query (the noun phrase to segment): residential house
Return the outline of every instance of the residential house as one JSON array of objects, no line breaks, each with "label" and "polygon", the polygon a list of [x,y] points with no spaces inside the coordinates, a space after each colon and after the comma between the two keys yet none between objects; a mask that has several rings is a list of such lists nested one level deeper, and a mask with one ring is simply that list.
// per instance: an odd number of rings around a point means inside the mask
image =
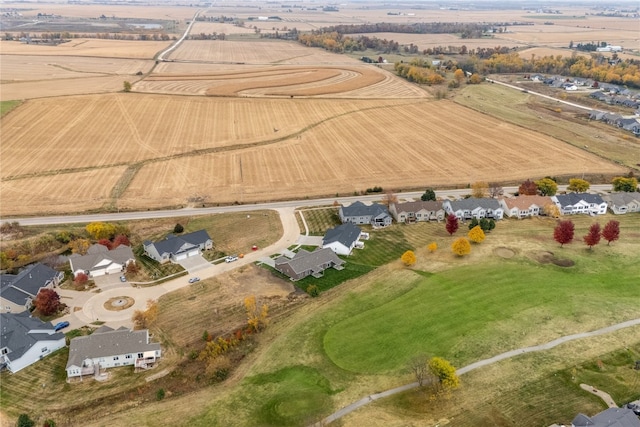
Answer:
[{"label": "residential house", "polygon": [[599,195],[587,193],[569,193],[562,195],[556,195],[551,197],[554,204],[559,208],[562,215],[580,214],[599,215],[606,214],[607,208],[607,204]]},{"label": "residential house", "polygon": [[574,418],[571,425],[573,427],[640,427],[640,418],[638,418],[630,408],[620,408],[616,407],[614,408],[609,408],[592,417],[589,417],[581,413]]},{"label": "residential house", "polygon": [[148,330],[141,330],[135,331],[122,327],[116,330],[106,326],[102,326],[90,335],[73,338],[70,342],[68,361],[66,367],[68,379],[79,377],[80,378],[90,375],[98,376],[104,369],[122,366],[133,366],[137,369],[147,369],[153,366],[161,356],[161,347],[159,343],[151,343]]},{"label": "residential house", "polygon": [[145,254],[151,258],[161,263],[171,262],[175,263],[179,261],[193,256],[200,255],[202,251],[213,249],[213,241],[205,230],[199,230],[194,232],[178,236],[172,234],[168,235],[165,239],[157,242],[146,241],[143,243]]},{"label": "residential house", "polygon": [[509,217],[520,218],[543,215],[544,213],[544,208],[549,205],[554,204],[549,196],[527,195],[521,195],[513,198],[505,198],[500,200],[500,203],[504,210],[505,215]]},{"label": "residential house", "polygon": [[489,198],[468,198],[452,201],[444,201],[443,206],[447,214],[453,214],[461,220],[469,220],[473,218],[479,219],[486,218],[490,218],[495,220],[499,220],[503,218],[504,210],[497,199]]},{"label": "residential house", "polygon": [[340,219],[342,223],[365,224],[369,224],[375,227],[385,227],[391,225],[392,219],[386,206],[378,204],[366,205],[364,203],[357,201],[348,206],[340,206],[339,213]]},{"label": "residential house", "polygon": [[331,248],[318,248],[312,252],[302,249],[297,252],[293,258],[289,258],[282,256],[275,259],[275,269],[291,278],[291,280],[297,281],[311,275],[316,278],[322,277],[325,269],[332,268],[338,270],[342,270],[345,262],[338,257]]},{"label": "residential house", "polygon": [[125,245],[121,245],[111,250],[102,245],[93,245],[84,256],[75,255],[69,257],[71,269],[75,277],[82,272],[91,278],[111,274],[117,274],[125,270],[128,265],[135,262],[135,257],[130,247]]},{"label": "residential house", "polygon": [[361,249],[364,245],[359,239],[362,233],[359,227],[350,222],[347,222],[327,231],[322,241],[322,248],[329,248],[338,255],[350,255],[353,249],[357,246]]},{"label": "residential house", "polygon": [[17,275],[7,274],[0,275],[0,313],[19,313],[29,309],[41,289],[47,288],[51,289],[60,284],[64,278],[64,273],[55,270],[43,264],[38,263],[30,265],[21,271]]},{"label": "residential house", "polygon": [[611,193],[601,197],[607,204],[610,210],[615,214],[625,214],[629,212],[640,212],[640,193],[636,192],[619,192],[615,193]]},{"label": "residential house", "polygon": [[615,123],[618,127],[631,132],[638,133],[640,132],[640,122],[634,117],[630,118],[622,118],[618,119]]},{"label": "residential house", "polygon": [[389,209],[389,211],[397,223],[412,223],[422,221],[430,221],[434,220],[441,221],[445,219],[445,210],[444,210],[442,201],[415,201],[413,202],[397,203],[392,203]]},{"label": "residential house", "polygon": [[0,368],[5,368],[14,373],[40,360],[46,356],[66,345],[65,337],[63,333],[55,331],[51,322],[44,322],[39,319],[30,317],[30,312],[25,311],[17,314],[11,313],[0,313]]}]

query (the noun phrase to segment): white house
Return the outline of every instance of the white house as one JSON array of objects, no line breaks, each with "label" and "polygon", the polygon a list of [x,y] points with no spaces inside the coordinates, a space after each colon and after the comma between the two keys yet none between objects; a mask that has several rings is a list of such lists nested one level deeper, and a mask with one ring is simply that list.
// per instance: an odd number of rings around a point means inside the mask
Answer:
[{"label": "white house", "polygon": [[63,333],[55,331],[51,322],[43,322],[39,319],[30,317],[30,312],[25,311],[17,314],[5,313],[0,313],[0,368],[5,368],[14,373],[40,360],[46,356],[66,345],[65,337]]},{"label": "white house", "polygon": [[125,270],[128,265],[135,262],[135,257],[130,247],[125,245],[121,245],[114,249],[110,250],[102,245],[97,244],[90,247],[87,255],[81,256],[70,256],[69,259],[72,272],[76,276],[81,273],[87,274],[90,278],[110,274],[117,274]]},{"label": "white house", "polygon": [[51,289],[59,285],[64,278],[64,273],[55,270],[43,264],[37,263],[29,266],[22,270],[17,275],[5,274],[0,275],[0,312],[5,313],[19,313],[29,309],[40,290],[46,288]]},{"label": "white house", "polygon": [[148,330],[133,331],[123,327],[115,330],[106,326],[102,326],[90,335],[73,338],[70,343],[69,355],[66,369],[68,378],[82,377],[90,375],[99,375],[103,369],[124,366],[133,366],[137,369],[147,369],[153,366],[161,356],[161,349],[160,344],[150,342]]},{"label": "white house", "polygon": [[487,218],[498,220],[502,219],[504,214],[504,209],[496,199],[488,198],[469,198],[460,200],[450,201],[447,200],[443,202],[443,207],[449,215],[453,214],[460,220],[469,220],[474,218],[478,219]]},{"label": "white house", "polygon": [[359,239],[362,233],[359,227],[349,222],[348,222],[327,231],[322,241],[322,248],[329,248],[339,255],[349,255],[356,246],[362,248],[364,245]]},{"label": "white house", "polygon": [[547,196],[529,195],[522,195],[512,198],[504,198],[499,201],[504,210],[505,215],[514,218],[522,218],[534,216],[538,216],[544,213],[544,208],[549,205],[553,205],[551,198]]},{"label": "white house", "polygon": [[636,192],[618,192],[605,195],[602,198],[607,204],[610,210],[615,214],[625,214],[629,212],[640,212],[640,193]]},{"label": "white house", "polygon": [[599,215],[606,214],[607,208],[607,203],[598,195],[586,193],[569,193],[564,195],[556,195],[551,197],[552,202],[559,208],[562,215],[580,214]]},{"label": "white house", "polygon": [[149,257],[161,263],[180,261],[193,256],[200,255],[202,251],[212,249],[214,243],[205,230],[198,230],[198,231],[186,234],[180,236],[170,235],[163,240],[156,242],[145,241],[143,244],[145,252]]}]

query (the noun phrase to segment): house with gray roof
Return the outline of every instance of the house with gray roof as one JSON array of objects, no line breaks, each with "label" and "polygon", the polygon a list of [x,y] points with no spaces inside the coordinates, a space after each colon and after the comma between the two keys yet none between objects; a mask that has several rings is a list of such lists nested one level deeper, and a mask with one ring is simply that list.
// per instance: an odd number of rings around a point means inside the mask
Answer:
[{"label": "house with gray roof", "polygon": [[146,241],[143,243],[145,254],[151,258],[161,263],[171,262],[175,263],[193,256],[200,255],[202,251],[213,249],[213,241],[205,230],[199,230],[194,232],[178,236],[172,234],[168,235],[165,239],[155,242]]},{"label": "house with gray roof", "polygon": [[629,212],[640,212],[640,193],[636,192],[617,192],[604,195],[602,198],[607,204],[610,210],[615,214],[625,214]]},{"label": "house with gray roof", "polygon": [[452,201],[444,201],[443,206],[448,215],[454,214],[459,220],[470,220],[474,218],[478,219],[489,218],[496,220],[502,219],[504,214],[504,210],[497,199],[489,198],[472,198],[463,199]]},{"label": "house with gray roof", "polygon": [[39,319],[31,317],[28,311],[16,314],[10,313],[0,313],[0,369],[6,369],[13,373],[17,372],[26,367],[37,362],[41,359],[66,345],[65,337],[63,333],[55,331],[51,322],[44,322]]},{"label": "house with gray roof", "polygon": [[324,274],[324,270],[331,268],[338,270],[342,270],[345,262],[336,255],[332,249],[328,248],[318,248],[312,252],[302,249],[297,252],[293,258],[289,258],[282,256],[275,259],[275,269],[280,272],[286,275],[295,281],[302,279],[308,276],[312,276],[316,278],[321,278]]},{"label": "house with gray roof", "polygon": [[572,427],[640,427],[640,420],[630,408],[615,408],[609,408],[592,417],[589,417],[581,413],[574,418],[572,422]]},{"label": "house with gray roof", "polygon": [[4,274],[0,275],[0,313],[19,313],[29,309],[41,289],[47,288],[52,289],[60,284],[64,278],[64,273],[55,270],[43,264],[37,263],[28,266],[16,275],[8,274]]},{"label": "house with gray roof", "polygon": [[111,250],[102,245],[93,245],[85,256],[70,256],[69,258],[71,269],[75,277],[81,273],[87,274],[87,276],[91,278],[108,274],[117,274],[125,270],[126,266],[135,262],[135,257],[130,247],[125,245],[121,245]]},{"label": "house with gray roof", "polygon": [[82,378],[88,376],[98,376],[104,369],[123,366],[134,366],[135,370],[152,368],[161,356],[161,347],[159,343],[151,343],[148,330],[133,331],[123,327],[115,330],[106,326],[102,326],[90,335],[73,338],[70,342],[69,354],[66,369],[68,379],[75,378]]},{"label": "house with gray roof", "polygon": [[357,201],[348,206],[341,205],[339,209],[340,222],[345,223],[349,222],[355,224],[369,224],[375,227],[385,227],[391,225],[392,219],[386,206],[375,203],[371,205],[366,205],[359,201]]},{"label": "house with gray roof", "polygon": [[357,247],[361,248],[365,245],[359,241],[362,233],[359,227],[350,222],[347,222],[327,231],[322,241],[322,248],[329,248],[338,255],[350,255],[353,249]]},{"label": "house with gray roof", "polygon": [[389,209],[389,211],[397,223],[411,223],[423,221],[442,221],[445,217],[445,210],[444,210],[442,201],[412,201],[414,202],[396,203],[392,203]]},{"label": "house with gray roof", "polygon": [[599,195],[587,193],[570,193],[566,194],[560,194],[551,197],[552,202],[558,207],[562,215],[582,214],[597,215],[601,215],[606,214],[607,208],[607,204]]}]

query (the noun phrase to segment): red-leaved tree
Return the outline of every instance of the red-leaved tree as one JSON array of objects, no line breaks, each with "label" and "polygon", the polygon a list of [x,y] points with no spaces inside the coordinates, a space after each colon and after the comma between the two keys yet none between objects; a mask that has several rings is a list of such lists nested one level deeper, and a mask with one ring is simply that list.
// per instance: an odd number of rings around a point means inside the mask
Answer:
[{"label": "red-leaved tree", "polygon": [[112,247],[112,243],[109,239],[105,238],[99,239],[97,243],[108,248],[110,250]]},{"label": "red-leaved tree", "polygon": [[522,183],[519,187],[519,195],[536,195],[538,191],[538,188],[536,184],[532,181],[528,179]]},{"label": "red-leaved tree", "polygon": [[78,273],[75,277],[74,282],[78,285],[83,285],[87,282],[89,278],[87,274],[83,273]]},{"label": "red-leaved tree", "polygon": [[588,234],[584,236],[584,242],[588,245],[590,250],[591,250],[593,246],[597,245],[600,241],[601,235],[601,229],[599,223],[595,223],[590,226]]},{"label": "red-leaved tree", "polygon": [[38,293],[34,302],[35,306],[42,315],[48,316],[56,313],[60,305],[60,297],[55,291],[51,289],[45,288]]},{"label": "red-leaved tree", "polygon": [[446,218],[446,229],[449,234],[452,235],[457,231],[459,227],[459,223],[458,219],[455,214],[448,214]]},{"label": "red-leaved tree", "polygon": [[570,220],[560,220],[554,230],[554,240],[561,244],[561,248],[565,244],[569,243],[573,240],[574,236],[574,223]]},{"label": "red-leaved tree", "polygon": [[614,220],[610,220],[604,227],[602,231],[602,236],[608,243],[609,246],[611,242],[619,239],[620,230],[619,226],[619,222]]},{"label": "red-leaved tree", "polygon": [[126,235],[122,234],[115,236],[112,246],[112,249],[114,249],[121,245],[130,246],[131,246],[129,239]]}]

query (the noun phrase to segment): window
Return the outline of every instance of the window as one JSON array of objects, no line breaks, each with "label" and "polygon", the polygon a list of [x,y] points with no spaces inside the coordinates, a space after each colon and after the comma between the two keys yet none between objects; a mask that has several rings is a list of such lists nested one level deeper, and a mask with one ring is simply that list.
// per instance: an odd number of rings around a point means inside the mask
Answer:
[{"label": "window", "polygon": [[126,359],[130,359],[133,357],[131,356],[133,355],[129,354],[125,356]]},{"label": "window", "polygon": [[113,359],[114,361],[119,360],[119,357],[118,356],[114,356]]},{"label": "window", "polygon": [[41,350],[41,352],[47,352],[48,351],[47,347],[43,347]]},{"label": "window", "polygon": [[138,358],[143,358],[143,353],[138,353]]}]

